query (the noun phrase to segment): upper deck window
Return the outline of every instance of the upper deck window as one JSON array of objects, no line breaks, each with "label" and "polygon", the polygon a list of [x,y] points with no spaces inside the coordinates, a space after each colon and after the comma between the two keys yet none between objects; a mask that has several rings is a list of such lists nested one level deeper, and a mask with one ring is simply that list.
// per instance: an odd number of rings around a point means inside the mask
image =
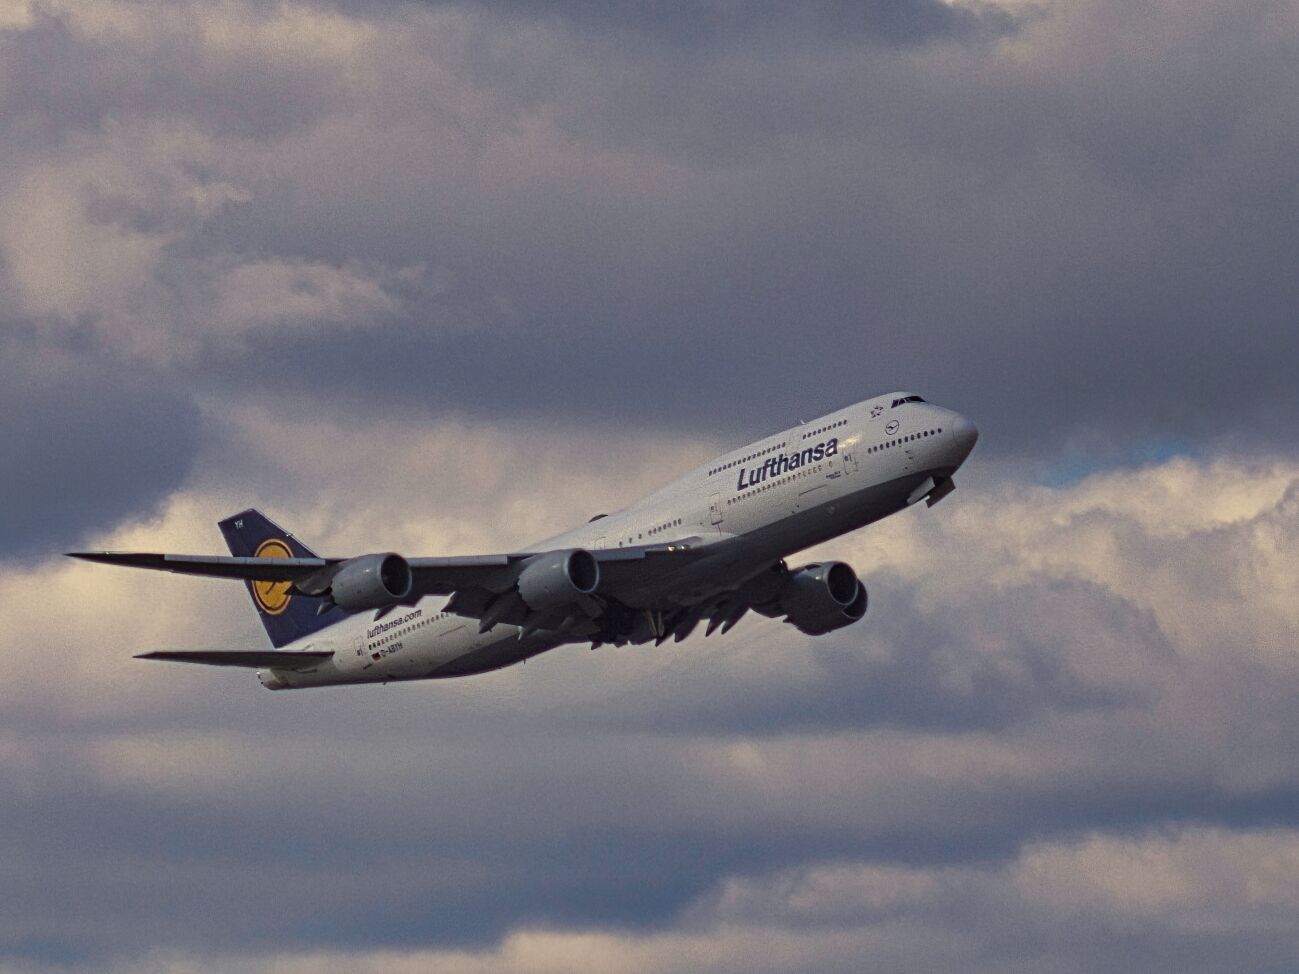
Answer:
[{"label": "upper deck window", "polygon": [[895,408],[900,405],[906,403],[922,403],[926,401],[921,397],[913,395],[893,400],[891,408]]}]

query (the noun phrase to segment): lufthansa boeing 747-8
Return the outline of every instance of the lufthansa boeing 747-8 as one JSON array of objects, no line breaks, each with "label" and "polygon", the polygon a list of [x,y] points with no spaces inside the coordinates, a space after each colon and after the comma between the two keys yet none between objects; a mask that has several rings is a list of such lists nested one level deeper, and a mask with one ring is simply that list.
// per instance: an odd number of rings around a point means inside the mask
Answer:
[{"label": "lufthansa boeing 747-8", "polygon": [[254,509],[219,522],[231,557],[85,551],[72,556],[96,562],[241,580],[246,583],[274,650],[156,650],[139,658],[255,668],[263,685],[272,689],[454,677],[498,669],[567,643],[620,645],[684,639],[703,623],[707,634],[732,628],[749,610],[787,622],[806,634],[819,635],[856,623],[866,612],[867,593],[851,566],[834,561],[787,567],[786,557],[926,500],[930,507],[954,490],[952,476],[974,447],[978,433],[969,419],[902,391],[868,400],[728,452],[618,512],[598,515],[578,528],[514,552],[487,555],[406,558],[390,551],[343,558],[318,556]]}]

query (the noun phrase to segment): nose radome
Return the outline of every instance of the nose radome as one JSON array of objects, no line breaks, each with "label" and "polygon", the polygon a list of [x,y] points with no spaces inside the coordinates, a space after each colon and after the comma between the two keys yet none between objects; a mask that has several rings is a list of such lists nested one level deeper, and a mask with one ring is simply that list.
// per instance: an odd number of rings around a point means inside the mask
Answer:
[{"label": "nose radome", "polygon": [[952,429],[955,440],[958,445],[967,456],[976,444],[979,433],[975,424],[963,416],[958,416],[954,422]]}]

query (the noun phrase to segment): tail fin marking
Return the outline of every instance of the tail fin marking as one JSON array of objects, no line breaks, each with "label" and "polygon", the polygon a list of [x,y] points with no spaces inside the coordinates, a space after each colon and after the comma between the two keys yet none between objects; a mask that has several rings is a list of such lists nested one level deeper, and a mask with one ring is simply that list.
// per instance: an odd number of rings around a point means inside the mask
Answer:
[{"label": "tail fin marking", "polygon": [[[288,582],[251,581],[246,583],[258,615],[274,647],[278,649],[330,626],[348,617],[348,613],[334,606],[320,612],[324,600],[292,593]],[[232,555],[244,557],[285,557],[312,558],[319,556],[256,509],[249,509],[219,521],[219,526]]]}]

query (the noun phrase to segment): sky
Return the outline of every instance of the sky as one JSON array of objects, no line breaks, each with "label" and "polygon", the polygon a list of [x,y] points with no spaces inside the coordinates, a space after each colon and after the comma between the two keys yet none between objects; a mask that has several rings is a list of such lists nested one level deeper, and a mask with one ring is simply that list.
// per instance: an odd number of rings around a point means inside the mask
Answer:
[{"label": "sky", "polygon": [[[0,653],[0,974],[240,974],[858,971],[987,974],[1299,972],[1299,322],[1299,4],[1289,0],[892,0],[682,3],[341,0],[0,0]],[[159,648],[260,648],[265,639],[239,586],[72,563],[61,552],[92,547],[220,553],[217,519],[254,504],[326,553],[460,554],[514,549],[622,505],[721,450],[894,388],[910,390],[974,418],[982,436],[951,497],[807,552],[852,563],[872,593],[865,621],[818,640],[753,617],[728,634],[659,648],[563,648],[499,673],[455,681],[268,694],[249,673],[138,663],[131,654]]]}]

